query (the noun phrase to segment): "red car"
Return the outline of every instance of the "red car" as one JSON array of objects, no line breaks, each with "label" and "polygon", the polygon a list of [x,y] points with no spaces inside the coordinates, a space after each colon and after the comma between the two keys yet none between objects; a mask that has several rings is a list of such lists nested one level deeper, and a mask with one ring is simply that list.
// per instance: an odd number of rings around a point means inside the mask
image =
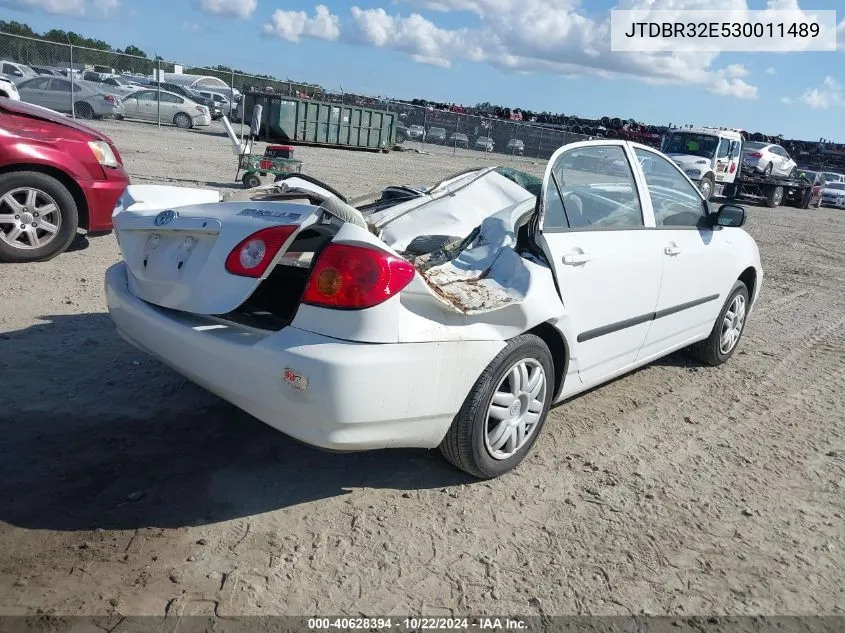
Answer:
[{"label": "red car", "polygon": [[0,98],[0,261],[13,262],[46,261],[64,251],[76,237],[78,227],[87,230],[89,235],[112,231],[112,211],[129,182],[120,154],[111,140],[99,132],[51,110],[18,101]]}]

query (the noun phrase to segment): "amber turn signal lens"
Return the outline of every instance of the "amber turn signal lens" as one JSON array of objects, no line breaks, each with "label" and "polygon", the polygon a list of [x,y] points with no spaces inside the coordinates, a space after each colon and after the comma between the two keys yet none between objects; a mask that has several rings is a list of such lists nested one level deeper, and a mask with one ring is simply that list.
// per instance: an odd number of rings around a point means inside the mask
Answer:
[{"label": "amber turn signal lens", "polygon": [[342,277],[339,271],[335,268],[328,267],[322,270],[317,277],[317,288],[320,293],[325,296],[333,296],[340,291],[342,284]]}]

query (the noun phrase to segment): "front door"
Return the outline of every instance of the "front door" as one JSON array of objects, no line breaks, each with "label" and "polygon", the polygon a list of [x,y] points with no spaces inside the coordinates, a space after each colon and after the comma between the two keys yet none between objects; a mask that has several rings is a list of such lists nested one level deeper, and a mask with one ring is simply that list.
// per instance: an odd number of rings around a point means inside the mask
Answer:
[{"label": "front door", "polygon": [[655,224],[654,234],[659,236],[660,255],[662,259],[662,283],[653,321],[638,359],[652,357],[710,331],[732,285],[732,266],[735,260],[731,253],[730,232],[712,228],[708,204],[673,162],[648,149],[638,147],[634,150],[638,158],[649,158],[649,168],[644,175]]},{"label": "front door", "polygon": [[541,243],[552,265],[564,306],[576,340],[571,342],[570,352],[583,384],[594,385],[635,363],[651,322],[659,294],[662,264],[660,251],[654,243],[654,232],[646,229],[653,224],[651,216],[644,212],[640,191],[631,164],[635,160],[628,143],[621,141],[609,141],[605,144],[575,143],[561,148],[552,157],[546,170],[541,201]]}]

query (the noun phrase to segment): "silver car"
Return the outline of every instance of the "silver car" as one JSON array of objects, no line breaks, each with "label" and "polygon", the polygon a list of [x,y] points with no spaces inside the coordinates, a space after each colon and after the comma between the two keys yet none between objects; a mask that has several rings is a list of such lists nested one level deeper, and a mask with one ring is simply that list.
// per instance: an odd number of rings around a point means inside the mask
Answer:
[{"label": "silver car", "polygon": [[198,126],[209,126],[211,122],[211,116],[209,108],[170,91],[148,89],[142,89],[124,98],[125,117],[150,121],[172,122],[176,126],[182,128],[192,128]]},{"label": "silver car", "polygon": [[2,74],[12,81],[17,84],[28,79],[39,76],[32,68],[24,64],[4,60],[0,60],[0,74]]},{"label": "silver car", "polygon": [[798,171],[796,162],[792,160],[784,148],[776,144],[757,142],[745,142],[742,146],[742,169],[749,173],[758,173],[768,176],[774,176],[794,178]]},{"label": "silver car", "polygon": [[845,209],[845,182],[834,182],[832,183],[827,183],[822,192],[821,205],[828,206]]},{"label": "silver car", "polygon": [[845,175],[832,172],[824,172],[825,180],[828,183],[845,183]]},{"label": "silver car", "polygon": [[76,117],[87,119],[98,117],[121,117],[124,113],[123,105],[119,96],[103,91],[98,85],[83,81],[73,81],[63,78],[44,76],[38,76],[18,84],[18,90],[22,101],[37,105],[61,112],[72,112],[72,106]]}]

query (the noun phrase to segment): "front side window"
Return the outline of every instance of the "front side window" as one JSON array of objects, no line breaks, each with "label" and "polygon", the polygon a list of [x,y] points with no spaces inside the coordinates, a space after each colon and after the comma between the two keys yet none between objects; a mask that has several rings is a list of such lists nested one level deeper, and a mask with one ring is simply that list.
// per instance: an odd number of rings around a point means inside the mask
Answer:
[{"label": "front side window", "polygon": [[561,155],[552,168],[552,176],[547,184],[544,199],[544,228],[564,228],[588,230],[637,228],[644,226],[641,206],[632,171],[622,146],[590,146],[571,150]]},{"label": "front side window", "polygon": [[[654,211],[656,227],[689,227],[704,228],[708,227],[706,206],[698,191],[678,170],[674,164],[658,154],[635,148],[636,157],[643,163],[649,165],[644,170],[647,187]],[[645,161],[646,157],[652,160]]]}]

